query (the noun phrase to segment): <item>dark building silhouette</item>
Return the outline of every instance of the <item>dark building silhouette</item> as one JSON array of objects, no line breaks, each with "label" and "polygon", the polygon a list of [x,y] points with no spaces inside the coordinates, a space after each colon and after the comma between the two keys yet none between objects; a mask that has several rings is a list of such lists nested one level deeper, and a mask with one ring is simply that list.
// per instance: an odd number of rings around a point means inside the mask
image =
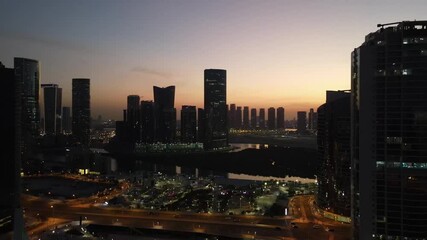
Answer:
[{"label": "dark building silhouette", "polygon": [[308,115],[308,130],[313,130],[314,124],[314,109],[312,108],[310,108]]},{"label": "dark building silhouette", "polygon": [[247,106],[245,106],[243,110],[243,129],[249,129],[249,107]]},{"label": "dark building silhouette", "polygon": [[241,129],[242,127],[242,107],[238,106],[236,110],[235,121],[235,128],[237,129]]},{"label": "dark building silhouette", "polygon": [[205,136],[204,149],[212,149],[226,147],[228,146],[227,112],[226,101],[226,70],[218,69],[206,69],[204,72],[204,106],[206,121]]},{"label": "dark building silhouette", "polygon": [[350,116],[350,93],[344,91],[345,95],[340,91],[327,91],[327,95],[337,94],[342,97],[328,101],[317,109],[318,115],[318,124],[317,141],[320,165],[317,176],[318,182],[318,206],[325,210],[349,217],[351,210],[350,206],[351,202],[350,179],[351,181],[350,162],[351,151],[350,146],[351,125]]},{"label": "dark building silhouette", "polygon": [[70,107],[65,107],[65,105],[62,109],[62,118],[61,116],[62,124],[62,130],[64,134],[68,134],[71,133],[72,123],[71,115],[71,111]]},{"label": "dark building silhouette", "polygon": [[141,121],[140,119],[141,131],[141,141],[145,143],[152,143],[156,140],[155,133],[156,128],[155,123],[155,106],[153,102],[154,101],[141,101],[140,106],[141,109],[140,112]]},{"label": "dark building silhouette", "polygon": [[197,129],[196,112],[196,107],[194,106],[188,106],[184,105],[183,107],[182,105],[181,116],[181,142],[188,143],[192,143],[196,142],[197,138],[197,134],[196,127]]},{"label": "dark building silhouette", "polygon": [[90,79],[82,78],[76,78],[72,80],[72,131],[73,137],[77,143],[79,143],[83,146],[88,147],[90,142],[90,122],[91,118],[90,101]]},{"label": "dark building silhouette", "polygon": [[298,111],[297,114],[297,132],[301,133],[305,133],[307,130],[307,112],[303,111]]},{"label": "dark building silhouette", "polygon": [[279,107],[278,109],[277,107],[277,129],[285,129],[285,109],[283,107]]},{"label": "dark building silhouette", "polygon": [[62,131],[62,89],[56,84],[40,84],[44,91],[44,130],[47,135],[59,135]]},{"label": "dark building silhouette", "polygon": [[422,239],[427,237],[427,137],[427,21],[405,21],[403,22],[379,25],[380,29],[367,35],[363,44],[352,52],[351,80],[352,122],[352,211],[354,235],[355,239]]},{"label": "dark building silhouette", "polygon": [[30,153],[31,152],[36,140],[40,135],[40,116],[39,101],[40,73],[38,61],[24,58],[14,58],[15,80],[18,82],[21,93],[21,115],[22,113],[21,122],[22,134],[21,149],[23,161],[27,161]]},{"label": "dark building silhouette", "polygon": [[175,86],[170,86],[162,88],[155,86],[153,88],[154,94],[154,98],[156,121],[156,137],[157,141],[165,143],[170,143],[175,141],[176,133],[176,109],[174,108],[175,92]]},{"label": "dark building silhouette", "polygon": [[230,108],[228,116],[229,118],[229,127],[232,128],[236,128],[236,105],[234,104],[230,104]]},{"label": "dark building silhouette", "polygon": [[198,142],[202,142],[202,144],[205,140],[205,126],[206,122],[204,109],[200,108],[198,108],[197,113],[198,118],[197,121],[197,136]]},{"label": "dark building silhouette", "polygon": [[313,124],[312,128],[314,129],[311,129],[315,131],[317,130],[318,122],[318,114],[319,113],[315,112],[313,114]]},{"label": "dark building silhouette", "polygon": [[14,69],[5,68],[5,67],[0,61],[0,78],[2,85],[2,94],[0,94],[0,107],[2,111],[2,115],[0,118],[1,133],[3,138],[2,145],[2,149],[0,152],[0,172],[2,180],[0,183],[0,191],[1,195],[0,200],[0,239],[3,235],[13,231],[13,219],[14,211],[18,206],[14,204],[20,202],[19,197],[17,197],[19,181],[18,181],[20,170],[20,154],[19,143],[21,134],[20,129],[20,121],[21,117],[20,106],[21,102],[18,81],[15,81],[15,74]]},{"label": "dark building silhouette", "polygon": [[141,138],[140,114],[140,96],[136,95],[129,95],[127,98],[127,108],[126,112],[127,116],[126,119],[126,123],[129,139],[131,143],[139,142]]},{"label": "dark building silhouette", "polygon": [[251,129],[256,129],[257,127],[257,112],[255,108],[252,108],[251,111]]},{"label": "dark building silhouette", "polygon": [[275,110],[276,112],[275,108],[271,107],[268,110],[268,120],[267,125],[269,130],[275,130],[276,128],[276,115]]},{"label": "dark building silhouette", "polygon": [[258,120],[259,129],[264,129],[266,128],[265,121],[265,110],[264,108],[260,108],[259,113],[259,122]]}]

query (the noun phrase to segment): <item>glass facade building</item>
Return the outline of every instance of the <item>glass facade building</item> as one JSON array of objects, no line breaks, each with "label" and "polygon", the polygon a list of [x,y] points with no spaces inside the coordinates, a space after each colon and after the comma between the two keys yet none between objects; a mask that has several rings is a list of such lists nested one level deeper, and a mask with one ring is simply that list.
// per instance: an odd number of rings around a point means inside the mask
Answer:
[{"label": "glass facade building", "polygon": [[352,214],[354,229],[354,239],[425,239],[427,235],[427,99],[427,21],[407,21],[403,22],[379,25],[380,29],[367,35],[364,43],[352,52],[351,81],[352,93],[351,100],[352,130],[351,139],[352,151],[351,155],[352,185]]}]

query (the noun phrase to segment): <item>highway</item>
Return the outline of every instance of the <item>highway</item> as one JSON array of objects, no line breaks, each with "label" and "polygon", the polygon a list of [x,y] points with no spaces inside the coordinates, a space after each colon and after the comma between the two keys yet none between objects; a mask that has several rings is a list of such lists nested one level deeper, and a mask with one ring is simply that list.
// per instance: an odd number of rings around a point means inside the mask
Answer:
[{"label": "highway", "polygon": [[[181,212],[155,211],[94,206],[94,202],[102,202],[111,197],[121,194],[121,190],[114,190],[109,196],[67,200],[47,200],[27,195],[23,195],[23,205],[26,210],[26,215],[43,220],[41,224],[32,226],[27,229],[30,238],[37,239],[42,232],[53,228],[58,225],[72,221],[77,221],[82,217],[85,224],[91,223],[105,225],[125,226],[132,228],[146,228],[190,232],[199,232],[230,237],[250,239],[283,239],[344,240],[350,239],[350,225],[337,223],[317,215],[313,205],[314,196],[297,196],[292,198],[289,203],[290,212],[293,216],[281,217],[274,217],[243,215],[233,215]],[[333,228],[334,232],[325,231],[329,228]],[[321,228],[312,228],[318,224]],[[293,227],[292,221],[297,227]],[[123,191],[128,187],[124,186]]]}]

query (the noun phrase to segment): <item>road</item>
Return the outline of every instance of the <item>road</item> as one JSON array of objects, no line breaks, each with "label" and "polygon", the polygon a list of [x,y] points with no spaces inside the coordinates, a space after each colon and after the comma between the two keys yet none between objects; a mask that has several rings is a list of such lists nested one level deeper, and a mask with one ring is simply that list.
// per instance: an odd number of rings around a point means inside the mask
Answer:
[{"label": "road", "polygon": [[[133,228],[147,228],[191,232],[201,232],[216,235],[249,239],[279,239],[283,240],[288,239],[345,240],[350,239],[350,225],[337,223],[317,215],[313,204],[314,196],[298,196],[291,199],[289,205],[291,216],[283,217],[273,217],[242,215],[204,214],[197,213],[158,211],[151,211],[136,209],[115,208],[107,207],[97,207],[92,204],[96,201],[99,203],[122,192],[116,189],[108,196],[60,201],[61,200],[47,200],[27,195],[23,196],[23,205],[26,209],[26,215],[35,218],[43,219],[44,223],[30,227],[27,232],[31,238],[36,239],[42,232],[53,228],[61,223],[76,221],[82,216],[84,223],[92,223],[106,225],[126,226]],[[322,226],[317,229],[312,228],[314,224]],[[334,232],[325,231],[328,228],[333,228]],[[291,222],[298,226],[293,228]]]}]

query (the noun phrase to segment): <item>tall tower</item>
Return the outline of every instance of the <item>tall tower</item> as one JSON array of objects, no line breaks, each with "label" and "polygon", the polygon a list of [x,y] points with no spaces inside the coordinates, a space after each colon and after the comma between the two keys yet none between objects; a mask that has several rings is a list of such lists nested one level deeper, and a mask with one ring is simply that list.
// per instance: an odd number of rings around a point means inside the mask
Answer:
[{"label": "tall tower", "polygon": [[237,129],[241,129],[242,127],[242,107],[240,106],[238,106],[236,110],[235,121],[235,128]]},{"label": "tall tower", "polygon": [[141,141],[146,143],[150,143],[154,142],[155,138],[155,107],[153,101],[141,101],[141,105],[140,103],[141,109],[140,113],[141,115]]},{"label": "tall tower", "polygon": [[45,133],[48,135],[56,135],[62,132],[62,89],[56,84],[42,84],[41,86],[44,91],[44,121]]},{"label": "tall tower", "polygon": [[72,133],[75,141],[85,147],[89,147],[90,139],[90,119],[91,115],[90,102],[90,79],[82,78],[76,78],[72,80]]},{"label": "tall tower", "polygon": [[267,121],[268,129],[271,130],[275,130],[276,128],[276,117],[275,108],[271,107],[268,110],[268,123]]},{"label": "tall tower", "polygon": [[27,158],[31,148],[35,144],[35,140],[40,134],[40,120],[39,97],[40,77],[39,62],[35,60],[23,58],[14,58],[15,80],[19,85],[21,97],[21,124],[22,132],[21,150],[23,154],[23,161]]},{"label": "tall tower", "polygon": [[249,107],[247,106],[245,106],[243,110],[243,129],[249,129]]},{"label": "tall tower", "polygon": [[64,134],[68,134],[71,133],[72,125],[71,115],[71,111],[70,107],[68,107],[64,106],[62,109],[62,129]]},{"label": "tall tower", "polygon": [[234,128],[235,130],[236,126],[236,105],[234,104],[230,104],[230,109],[228,114],[229,124],[229,128]]},{"label": "tall tower", "polygon": [[309,130],[313,130],[314,124],[314,109],[312,108],[310,108],[308,115],[308,128]]},{"label": "tall tower", "polygon": [[260,129],[265,129],[266,125],[265,127],[265,110],[264,108],[260,108],[259,113],[259,122],[258,124]]},{"label": "tall tower", "polygon": [[196,130],[197,123],[196,118],[196,106],[190,106],[184,105],[183,107],[182,105],[181,116],[181,141],[185,143],[191,143],[196,142],[197,139]]},{"label": "tall tower", "polygon": [[307,112],[305,111],[298,111],[297,114],[297,132],[301,133],[305,133],[307,130]]},{"label": "tall tower", "polygon": [[227,147],[228,145],[227,111],[226,102],[226,70],[218,69],[206,69],[204,72],[204,108],[206,119],[205,139],[204,146],[205,149],[211,149]]},{"label": "tall tower", "polygon": [[341,91],[327,91],[327,95],[334,95],[339,96],[334,98],[327,96],[327,102],[318,108],[318,124],[317,141],[319,161],[320,165],[317,176],[318,180],[318,187],[317,202],[320,207],[334,213],[350,217],[350,202],[351,197],[350,186],[350,132],[351,128],[350,119],[350,93]]},{"label": "tall tower", "polygon": [[174,107],[175,90],[175,86],[169,86],[165,88],[155,86],[153,87],[154,95],[155,112],[156,120],[156,137],[158,141],[165,143],[170,143],[175,140],[176,132],[176,110]]},{"label": "tall tower", "polygon": [[352,152],[351,166],[352,174],[352,211],[355,239],[421,239],[426,237],[427,219],[427,110],[427,21],[405,21],[401,22],[379,25],[380,29],[367,35],[363,44],[352,52],[351,80]]},{"label": "tall tower", "polygon": [[140,96],[136,95],[129,95],[127,98],[127,114],[126,123],[127,129],[129,132],[130,141],[134,143],[140,140],[141,139],[140,116]]},{"label": "tall tower", "polygon": [[278,109],[277,107],[277,129],[285,129],[285,109],[283,107],[279,107]]},{"label": "tall tower", "polygon": [[252,108],[251,111],[251,129],[256,129],[257,127],[257,113],[256,108]]}]

